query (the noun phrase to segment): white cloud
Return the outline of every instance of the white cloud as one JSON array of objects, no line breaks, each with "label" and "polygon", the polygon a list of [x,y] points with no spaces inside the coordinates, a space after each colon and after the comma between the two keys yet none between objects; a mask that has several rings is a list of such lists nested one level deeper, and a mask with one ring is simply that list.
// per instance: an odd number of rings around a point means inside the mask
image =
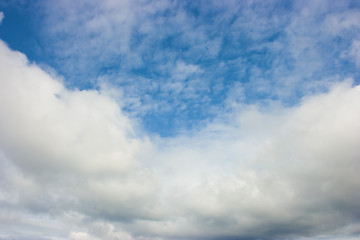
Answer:
[{"label": "white cloud", "polygon": [[[98,215],[107,214],[111,217],[128,218],[138,214],[144,217],[151,215],[151,199],[156,192],[153,187],[154,183],[151,173],[146,170],[138,168],[139,160],[147,156],[142,152],[151,153],[151,145],[148,140],[137,138],[134,128],[135,123],[129,120],[121,111],[115,101],[110,98],[104,93],[93,91],[70,91],[64,88],[61,82],[52,78],[35,65],[28,63],[24,55],[18,52],[12,52],[1,41],[0,52],[1,56],[0,60],[1,98],[0,110],[1,114],[0,141],[1,149],[15,168],[24,173],[24,178],[10,178],[9,183],[5,184],[5,194],[13,196],[14,201],[4,198],[6,204],[25,207],[35,212],[53,212],[57,214],[79,208],[91,215]],[[145,198],[139,202],[146,201],[150,203],[136,206],[132,205],[140,200],[139,198]],[[117,207],[120,202],[122,207]]]},{"label": "white cloud", "polygon": [[[176,204],[174,209],[183,209],[182,218],[191,217],[191,222],[177,218],[175,228],[196,235],[206,231],[209,236],[232,234],[240,235],[245,232],[251,235],[269,236],[273,234],[292,234],[295,224],[304,235],[330,231],[343,220],[351,222],[353,218],[358,219],[358,212],[353,216],[353,204],[358,205],[355,200],[359,197],[357,190],[360,186],[356,179],[360,153],[358,149],[359,137],[356,133],[360,130],[358,122],[360,116],[359,99],[360,89],[344,84],[334,87],[331,93],[306,99],[300,107],[292,109],[278,109],[276,114],[264,114],[255,109],[246,110],[238,117],[239,123],[232,126],[209,126],[210,129],[195,137],[174,140],[170,152],[166,153],[162,161],[168,175],[164,179],[169,185],[171,201]],[[166,231],[158,226],[154,226],[155,231]],[[318,222],[324,223],[324,226],[318,225]],[[164,160],[171,158],[170,162]]]},{"label": "white cloud", "polygon": [[[40,167],[49,171],[60,171],[64,167],[70,167],[77,170],[93,172],[124,170],[132,165],[134,159],[142,144],[141,140],[134,138],[133,125],[117,106],[116,102],[100,92],[95,91],[69,91],[64,88],[61,82],[55,80],[34,65],[28,65],[23,54],[11,52],[1,43],[1,53],[3,57],[1,61],[1,76],[2,80],[1,103],[1,110],[7,113],[2,119],[2,134],[1,143],[11,155],[16,157],[24,167],[36,170]],[[20,146],[23,146],[21,153],[16,149]],[[47,165],[50,158],[52,160],[51,164]]]},{"label": "white cloud", "polygon": [[97,240],[100,238],[96,238],[92,237],[88,234],[84,232],[71,232],[69,238],[71,240]]},{"label": "white cloud", "polygon": [[[305,98],[297,107],[285,108],[275,104],[264,111],[255,106],[237,104],[234,111],[227,116],[208,124],[204,129],[170,139],[139,137],[147,134],[137,134],[136,121],[127,117],[106,91],[82,91],[66,89],[60,81],[46,73],[34,64],[30,64],[22,53],[11,51],[2,41],[0,47],[0,128],[1,166],[0,205],[2,226],[12,226],[12,230],[0,232],[8,236],[22,238],[37,238],[41,232],[50,238],[91,239],[172,239],[178,237],[190,239],[233,237],[262,237],[295,239],[302,236],[315,237],[343,232],[349,236],[358,233],[355,226],[346,232],[348,225],[359,226],[360,217],[358,169],[360,169],[360,86],[352,86],[350,80],[333,86],[329,92]],[[178,69],[185,74],[195,74],[199,69],[195,66],[178,63]]]}]

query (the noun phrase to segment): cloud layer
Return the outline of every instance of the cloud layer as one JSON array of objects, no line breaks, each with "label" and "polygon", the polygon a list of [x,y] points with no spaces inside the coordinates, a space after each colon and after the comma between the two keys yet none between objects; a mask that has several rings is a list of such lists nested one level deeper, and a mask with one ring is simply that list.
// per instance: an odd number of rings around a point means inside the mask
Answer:
[{"label": "cloud layer", "polygon": [[[360,183],[357,177],[360,166],[360,88],[352,85],[351,78],[333,86],[329,92],[304,98],[299,105],[287,109],[275,103],[265,111],[258,106],[239,104],[234,112],[209,124],[201,131],[168,139],[146,137],[137,131],[137,122],[125,115],[107,90],[67,90],[58,77],[50,75],[33,63],[29,63],[23,54],[11,50],[1,41],[0,48],[0,74],[1,84],[0,95],[1,193],[1,239],[241,239],[298,239],[302,237],[355,236],[359,234],[360,207],[359,202]],[[183,63],[178,63],[178,68],[184,68]],[[190,72],[199,70],[190,67]]]},{"label": "cloud layer", "polygon": [[225,240],[229,239],[272,240],[352,240],[360,238],[360,120],[360,6],[357,1],[345,0],[340,2],[320,1],[190,1],[152,0],[124,1],[21,1],[0,2],[0,50],[0,239],[143,240]]}]

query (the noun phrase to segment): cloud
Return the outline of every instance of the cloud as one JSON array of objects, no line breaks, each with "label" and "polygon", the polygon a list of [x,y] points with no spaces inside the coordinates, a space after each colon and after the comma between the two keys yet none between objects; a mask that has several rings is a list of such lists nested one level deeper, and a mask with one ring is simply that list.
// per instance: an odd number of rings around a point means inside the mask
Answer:
[{"label": "cloud", "polygon": [[[1,51],[3,57],[1,62],[2,74],[2,103],[1,108],[10,112],[2,120],[2,143],[25,166],[36,169],[41,167],[50,171],[59,171],[63,167],[70,167],[77,170],[86,168],[89,172],[118,170],[125,169],[131,165],[132,159],[140,147],[141,141],[133,137],[134,133],[131,122],[121,111],[115,102],[104,94],[94,90],[86,91],[67,91],[61,82],[52,78],[34,65],[28,64],[26,58],[22,54],[10,52],[2,42]],[[53,166],[46,166],[48,159],[52,159]],[[18,146],[24,146],[23,151],[17,152]],[[19,119],[27,120],[19,123]],[[77,148],[72,147],[77,144]],[[75,162],[73,156],[77,158]]]},{"label": "cloud", "polygon": [[[120,218],[131,218],[136,211],[141,215],[151,215],[148,203],[136,207],[132,204],[142,198],[148,202],[156,192],[153,188],[154,181],[147,170],[138,168],[138,162],[141,158],[148,157],[141,152],[151,153],[151,144],[148,140],[137,137],[134,128],[136,124],[126,117],[115,102],[104,93],[96,91],[68,91],[59,80],[52,77],[33,64],[28,63],[26,58],[22,53],[10,51],[2,41],[0,48],[1,58],[0,62],[1,68],[1,117],[0,139],[1,149],[13,167],[19,171],[19,178],[12,179],[13,175],[9,172],[10,182],[4,186],[13,186],[9,191],[12,198],[4,200],[7,204],[26,208],[33,212],[41,213],[50,211],[58,214],[78,207],[82,208],[91,215],[107,214],[111,217]],[[93,208],[101,202],[102,209]],[[123,208],[114,207],[121,202]],[[92,179],[94,175],[98,180]],[[79,200],[83,197],[85,201]]]},{"label": "cloud", "polygon": [[[233,126],[213,126],[214,132],[205,131],[199,138],[184,139],[188,147],[178,148],[183,142],[174,142],[174,151],[166,155],[165,159],[172,157],[173,162],[168,171],[174,182],[170,189],[175,189],[172,194],[180,206],[175,209],[186,209],[186,214],[192,215],[192,223],[180,225],[184,231],[192,231],[196,234],[205,233],[224,236],[231,233],[236,236],[246,233],[255,237],[267,236],[290,237],[294,232],[295,224],[299,235],[311,235],[324,231],[331,231],[331,226],[338,225],[337,219],[343,219],[344,210],[349,207],[348,221],[358,221],[358,213],[353,214],[352,207],[358,197],[357,190],[359,186],[356,182],[356,170],[359,166],[358,158],[360,153],[357,149],[358,135],[349,133],[359,131],[359,126],[356,122],[359,117],[359,107],[357,103],[359,96],[359,88],[352,88],[345,84],[334,87],[331,93],[306,99],[300,107],[292,109],[283,109],[275,114],[264,114],[255,109],[249,109],[238,116],[238,123]],[[344,106],[350,107],[352,111],[342,110]],[[350,195],[353,200],[350,206],[348,201]],[[355,128],[347,131],[347,125]]]},{"label": "cloud", "polygon": [[[35,63],[29,62],[23,54],[10,49],[0,41],[0,234],[0,239],[127,239],[132,240],[159,239],[354,239],[359,237],[359,171],[360,90],[355,81],[344,77],[356,75],[359,59],[359,12],[349,0],[336,3],[304,1],[285,4],[281,1],[263,2],[245,1],[241,3],[212,1],[189,3],[166,1],[105,1],[51,1],[34,7],[45,21],[37,23],[43,44],[56,67],[65,77],[46,72]],[[163,131],[176,132],[165,138],[146,132],[140,126],[145,123],[151,125],[150,130],[156,133]],[[100,90],[85,89],[82,84],[88,80]]]},{"label": "cloud", "polygon": [[[1,41],[0,48],[0,148],[1,180],[0,188],[1,234],[3,239],[146,239],[224,239],[228,238],[265,239],[292,239],[344,236],[350,239],[357,236],[360,221],[359,200],[360,184],[357,180],[360,155],[360,87],[352,85],[351,79],[332,85],[329,92],[306,96],[298,105],[287,108],[276,102],[266,108],[259,105],[236,103],[230,113],[209,123],[200,130],[171,138],[147,137],[137,126],[137,122],[125,114],[106,89],[94,90],[70,90],[65,88],[59,77],[46,73],[35,64],[29,62],[23,54],[11,50]],[[174,69],[182,75],[198,73],[198,67],[179,62]]]},{"label": "cloud", "polygon": [[0,12],[0,23],[1,25],[4,18],[4,13],[2,12]]}]

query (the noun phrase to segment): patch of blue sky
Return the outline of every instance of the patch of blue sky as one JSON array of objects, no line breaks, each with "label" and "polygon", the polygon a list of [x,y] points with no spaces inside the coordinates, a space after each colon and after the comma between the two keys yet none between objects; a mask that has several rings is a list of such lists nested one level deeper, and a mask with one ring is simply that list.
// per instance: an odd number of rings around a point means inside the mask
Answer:
[{"label": "patch of blue sky", "polygon": [[25,53],[30,60],[42,61],[44,59],[41,58],[42,54],[41,41],[38,37],[37,32],[38,30],[36,26],[31,15],[31,11],[30,6],[23,2],[20,6],[15,4],[11,4],[11,1],[7,3],[0,3],[0,11],[4,12],[5,17],[0,26],[0,38],[4,41],[12,48]]}]

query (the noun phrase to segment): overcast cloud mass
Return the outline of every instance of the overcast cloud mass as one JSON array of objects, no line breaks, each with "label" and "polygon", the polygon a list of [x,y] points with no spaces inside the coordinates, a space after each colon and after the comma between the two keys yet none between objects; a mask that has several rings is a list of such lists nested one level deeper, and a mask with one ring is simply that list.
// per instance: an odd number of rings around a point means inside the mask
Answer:
[{"label": "overcast cloud mass", "polygon": [[0,0],[0,240],[7,240],[209,240],[360,240],[360,4],[357,0],[333,1],[194,1],[146,0],[130,1],[98,0],[86,1],[54,0],[44,1]]}]

